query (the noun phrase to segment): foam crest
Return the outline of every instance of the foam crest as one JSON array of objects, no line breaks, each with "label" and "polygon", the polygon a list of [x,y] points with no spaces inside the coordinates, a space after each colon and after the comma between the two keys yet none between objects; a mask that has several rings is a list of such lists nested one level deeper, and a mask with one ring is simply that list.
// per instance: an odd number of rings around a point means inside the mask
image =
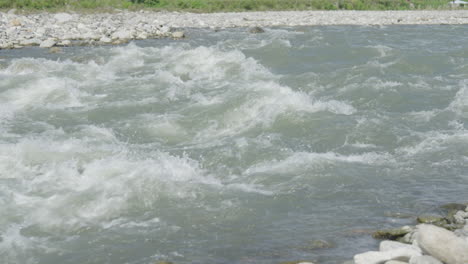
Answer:
[{"label": "foam crest", "polygon": [[328,164],[331,165],[339,163],[354,163],[372,165],[379,165],[392,163],[394,160],[390,154],[386,153],[370,152],[362,154],[347,155],[343,155],[333,152],[320,153],[299,152],[294,153],[282,160],[270,162],[270,161],[255,165],[246,170],[245,173],[249,175],[261,173],[277,173],[282,174],[299,173],[311,170],[315,168],[320,168]]},{"label": "foam crest", "polygon": [[458,114],[460,117],[464,118],[468,118],[468,80],[464,80],[460,82],[460,88],[456,94],[453,100],[448,107],[448,109]]}]

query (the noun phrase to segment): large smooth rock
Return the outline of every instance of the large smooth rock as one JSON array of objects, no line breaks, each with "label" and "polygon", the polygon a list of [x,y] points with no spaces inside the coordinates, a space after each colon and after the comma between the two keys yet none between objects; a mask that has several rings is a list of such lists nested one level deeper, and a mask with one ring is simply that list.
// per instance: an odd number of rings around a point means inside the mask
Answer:
[{"label": "large smooth rock", "polygon": [[426,255],[424,256],[420,256],[414,257],[410,259],[409,264],[443,264],[442,262],[435,258],[431,256]]},{"label": "large smooth rock", "polygon": [[398,242],[394,241],[385,240],[380,243],[379,248],[380,251],[389,251],[401,248],[407,248],[415,250],[421,253],[421,249],[415,246]]},{"label": "large smooth rock", "polygon": [[408,262],[395,260],[392,260],[385,262],[385,264],[408,264]]},{"label": "large smooth rock", "polygon": [[379,252],[375,251],[371,251],[360,254],[354,255],[354,260],[356,264],[380,264],[384,263],[389,260],[408,261],[413,257],[423,255],[418,251],[411,248],[399,248],[391,250]]},{"label": "large smooth rock", "polygon": [[419,246],[424,252],[447,264],[468,264],[468,243],[464,239],[457,237],[454,233],[439,227],[432,225],[422,224],[417,226],[418,232],[417,230],[416,239]]},{"label": "large smooth rock", "polygon": [[41,42],[40,47],[43,48],[49,48],[53,47],[56,43],[57,42],[53,39],[48,39],[46,40]]}]

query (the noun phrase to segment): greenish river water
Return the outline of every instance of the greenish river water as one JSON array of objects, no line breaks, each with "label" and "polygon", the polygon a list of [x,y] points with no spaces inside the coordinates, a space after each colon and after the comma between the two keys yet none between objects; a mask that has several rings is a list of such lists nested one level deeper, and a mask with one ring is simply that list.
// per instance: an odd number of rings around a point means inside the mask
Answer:
[{"label": "greenish river water", "polygon": [[[70,47],[55,55],[38,48],[0,51],[0,263],[64,264],[69,263],[153,263],[160,260],[170,260],[177,264],[279,263],[283,261],[310,260],[322,263],[340,263],[358,253],[376,248],[377,242],[368,235],[370,230],[413,223],[415,215],[437,212],[437,205],[448,202],[467,202],[468,195],[468,26],[409,26],[363,27],[325,27],[270,28],[263,34],[248,34],[244,28],[215,32],[208,30],[189,30],[189,38],[181,41],[165,40],[138,41],[119,47]],[[312,242],[321,238],[335,245],[328,249],[315,249]]]}]

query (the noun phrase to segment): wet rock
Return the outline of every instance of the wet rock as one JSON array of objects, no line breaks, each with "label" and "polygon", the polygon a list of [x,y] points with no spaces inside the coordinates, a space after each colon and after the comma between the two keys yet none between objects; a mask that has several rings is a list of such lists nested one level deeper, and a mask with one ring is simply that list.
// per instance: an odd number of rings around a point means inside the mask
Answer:
[{"label": "wet rock", "polygon": [[420,256],[414,257],[410,259],[409,264],[444,264],[435,258],[431,256],[426,255],[424,256]]},{"label": "wet rock", "polygon": [[416,219],[418,223],[424,224],[428,224],[439,225],[437,226],[448,224],[447,220],[443,217],[438,216],[426,215],[424,216],[420,216]]},{"label": "wet rock", "polygon": [[62,49],[58,47],[53,47],[49,49],[49,53],[58,53],[62,52]]},{"label": "wet rock", "polygon": [[159,261],[154,264],[175,264],[173,262],[167,261]]},{"label": "wet rock", "polygon": [[395,240],[411,232],[412,230],[412,228],[408,226],[404,226],[404,227],[392,229],[388,229],[380,230],[375,231],[372,235],[372,237],[378,239],[382,239]]},{"label": "wet rock", "polygon": [[307,249],[312,249],[310,250],[318,249],[322,249],[333,248],[334,246],[334,244],[330,242],[323,240],[315,240],[311,242],[310,242],[308,246],[307,245]]},{"label": "wet rock", "polygon": [[57,42],[53,39],[48,39],[46,40],[41,42],[40,47],[43,48],[49,48],[53,47],[56,43]]},{"label": "wet rock", "polygon": [[172,38],[177,39],[185,38],[185,33],[182,31],[176,31],[178,32],[173,32],[172,34]]},{"label": "wet rock", "polygon": [[416,239],[420,248],[426,253],[447,264],[464,264],[468,263],[468,243],[463,239],[458,237],[453,233],[437,226],[425,224],[417,225],[417,232]]},{"label": "wet rock", "polygon": [[252,28],[249,30],[249,33],[256,34],[260,33],[264,33],[266,31],[260,27],[257,26]]},{"label": "wet rock", "polygon": [[445,204],[440,207],[440,208],[444,209],[448,211],[453,210],[459,211],[460,210],[464,210],[467,206],[466,204],[454,203],[447,203],[449,204]]},{"label": "wet rock", "polygon": [[63,46],[70,46],[72,44],[70,40],[64,40],[59,43],[58,44],[58,45]]}]

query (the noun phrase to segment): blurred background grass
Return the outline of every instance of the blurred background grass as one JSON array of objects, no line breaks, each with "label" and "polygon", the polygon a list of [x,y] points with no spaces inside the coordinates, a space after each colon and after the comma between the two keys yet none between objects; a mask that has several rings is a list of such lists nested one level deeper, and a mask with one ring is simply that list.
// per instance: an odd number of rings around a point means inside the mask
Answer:
[{"label": "blurred background grass", "polygon": [[239,11],[293,10],[396,10],[423,9],[444,9],[449,8],[449,0],[0,0],[0,9],[7,9],[14,8],[28,10],[38,10],[42,9],[53,10],[73,10],[86,9],[91,11],[98,9],[127,9],[134,10],[141,9],[178,10],[198,12]]}]

